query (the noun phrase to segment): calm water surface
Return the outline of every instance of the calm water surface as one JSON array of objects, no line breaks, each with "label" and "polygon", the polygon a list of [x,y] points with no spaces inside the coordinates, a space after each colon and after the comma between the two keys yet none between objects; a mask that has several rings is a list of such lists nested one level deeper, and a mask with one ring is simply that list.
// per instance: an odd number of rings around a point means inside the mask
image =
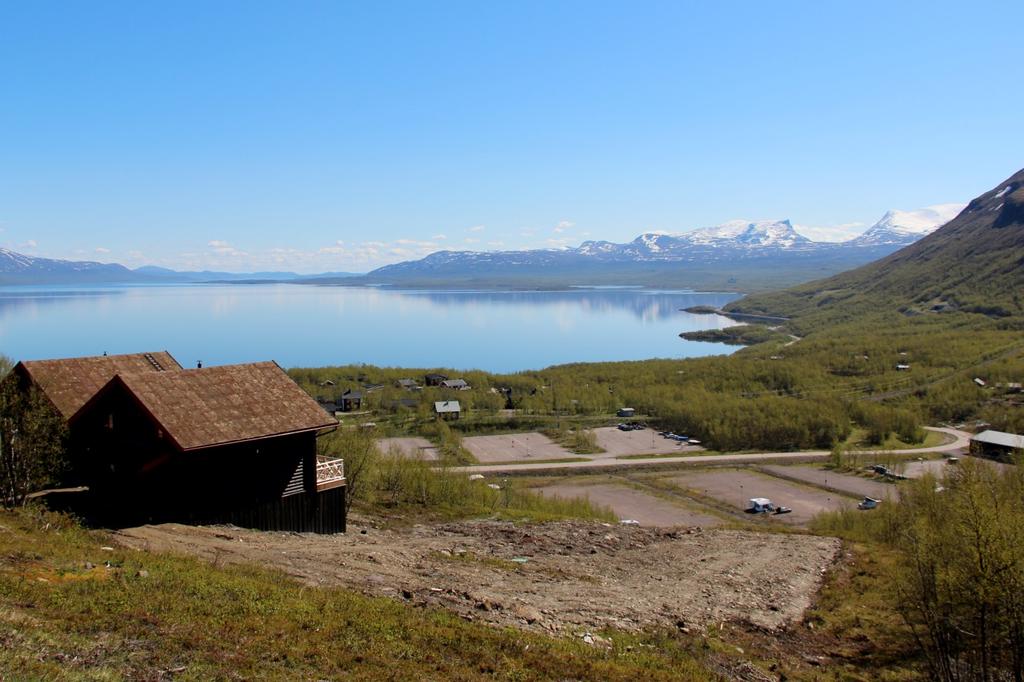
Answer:
[{"label": "calm water surface", "polygon": [[684,341],[679,332],[736,324],[722,317],[683,313],[679,309],[696,305],[720,306],[739,297],[735,294],[615,289],[584,289],[555,292],[404,291],[280,284],[276,285],[199,285],[98,287],[0,287],[0,352],[16,359],[36,359],[168,349],[186,368],[200,360],[209,365],[274,359],[284,367],[364,363],[387,366],[475,368],[498,372],[534,369],[562,363],[673,357],[678,358],[730,353],[734,349],[718,344]]}]

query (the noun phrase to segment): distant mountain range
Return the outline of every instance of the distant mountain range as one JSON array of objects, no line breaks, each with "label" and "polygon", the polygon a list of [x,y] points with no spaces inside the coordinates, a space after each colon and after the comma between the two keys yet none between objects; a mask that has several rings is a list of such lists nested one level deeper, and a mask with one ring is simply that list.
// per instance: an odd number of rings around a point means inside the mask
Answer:
[{"label": "distant mountain range", "polygon": [[837,272],[880,258],[921,238],[952,218],[962,205],[945,204],[915,211],[891,211],[859,237],[845,242],[816,242],[798,233],[789,221],[738,221],[678,234],[646,233],[629,242],[587,241],[574,248],[484,252],[466,251],[439,251],[419,260],[384,266],[364,275],[340,272],[305,275],[289,272],[234,273],[210,271],[177,271],[150,265],[131,270],[121,265],[39,258],[0,248],[0,284],[70,284],[279,281],[314,284],[391,285],[414,287],[496,287],[557,288],[575,285],[622,285],[751,291],[782,287]]},{"label": "distant mountain range", "polygon": [[945,204],[915,211],[891,211],[861,235],[846,242],[816,242],[798,233],[789,220],[752,222],[738,221],[678,234],[646,233],[629,242],[587,241],[574,248],[487,252],[465,251],[439,251],[419,260],[384,266],[359,279],[364,283],[418,286],[515,286],[533,283],[553,285],[616,284],[718,288],[749,291],[785,286],[867,263],[914,242],[954,217],[963,205]]},{"label": "distant mountain range", "polygon": [[[878,261],[826,279],[809,282],[784,291],[747,297],[727,306],[727,310],[739,313],[790,317],[796,328],[805,332],[837,323],[874,315],[897,314],[914,317],[956,313],[971,313],[997,320],[1000,327],[1011,329],[1024,328],[1024,169],[970,202],[954,219],[926,236]],[[929,215],[915,215],[927,223]]]},{"label": "distant mountain range", "polygon": [[[0,285],[91,284],[221,282],[262,281],[303,281],[311,276],[288,272],[271,272],[237,273],[210,271],[177,271],[155,266],[145,266],[133,269],[117,264],[110,264],[88,261],[73,261],[35,257],[0,247]],[[340,278],[355,276],[354,273],[335,272],[314,276]]]}]

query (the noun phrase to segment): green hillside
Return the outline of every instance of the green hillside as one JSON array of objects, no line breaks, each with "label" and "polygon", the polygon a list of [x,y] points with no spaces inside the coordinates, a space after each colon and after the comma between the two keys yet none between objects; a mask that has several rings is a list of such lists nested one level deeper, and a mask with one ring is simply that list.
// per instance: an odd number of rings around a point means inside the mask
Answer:
[{"label": "green hillside", "polygon": [[750,296],[727,307],[732,312],[793,317],[790,325],[795,331],[807,333],[846,322],[889,316],[949,316],[959,322],[995,323],[999,327],[1022,328],[1024,320],[1024,169],[973,200],[959,216],[929,236],[881,260],[835,276],[801,285],[780,292]]}]

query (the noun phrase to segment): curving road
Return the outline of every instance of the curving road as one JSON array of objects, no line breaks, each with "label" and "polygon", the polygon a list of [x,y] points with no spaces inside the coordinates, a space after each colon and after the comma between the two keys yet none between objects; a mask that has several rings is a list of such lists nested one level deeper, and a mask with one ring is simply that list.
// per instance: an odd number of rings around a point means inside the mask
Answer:
[{"label": "curving road", "polygon": [[[597,456],[588,461],[554,463],[550,462],[470,466],[453,468],[454,471],[469,473],[490,474],[526,474],[534,472],[571,471],[575,473],[604,470],[612,468],[640,468],[657,466],[700,465],[729,463],[738,464],[773,462],[809,462],[825,460],[832,454],[828,451],[802,451],[798,452],[773,452],[709,455],[696,455],[673,457],[658,457],[623,459]],[[953,439],[949,442],[928,448],[877,451],[880,455],[940,453],[958,452],[969,448],[970,433],[946,427],[924,427],[928,430],[945,434]],[[861,451],[867,453],[875,451]]]}]

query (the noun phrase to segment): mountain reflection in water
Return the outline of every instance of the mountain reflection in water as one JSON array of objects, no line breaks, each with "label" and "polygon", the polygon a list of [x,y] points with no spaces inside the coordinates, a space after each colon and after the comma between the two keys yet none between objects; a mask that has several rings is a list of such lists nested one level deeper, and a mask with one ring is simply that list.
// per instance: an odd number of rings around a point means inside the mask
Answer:
[{"label": "mountain reflection in water", "polygon": [[698,356],[733,352],[734,348],[679,339],[679,332],[735,324],[722,317],[684,313],[680,309],[696,305],[721,306],[739,297],[735,294],[611,289],[574,289],[566,291],[420,291],[279,284],[92,287],[0,287],[0,352],[18,360],[168,349],[185,367],[201,359],[206,365],[273,359],[283,366],[310,366],[361,363],[391,366],[477,368],[499,372],[524,370],[571,362]]}]

